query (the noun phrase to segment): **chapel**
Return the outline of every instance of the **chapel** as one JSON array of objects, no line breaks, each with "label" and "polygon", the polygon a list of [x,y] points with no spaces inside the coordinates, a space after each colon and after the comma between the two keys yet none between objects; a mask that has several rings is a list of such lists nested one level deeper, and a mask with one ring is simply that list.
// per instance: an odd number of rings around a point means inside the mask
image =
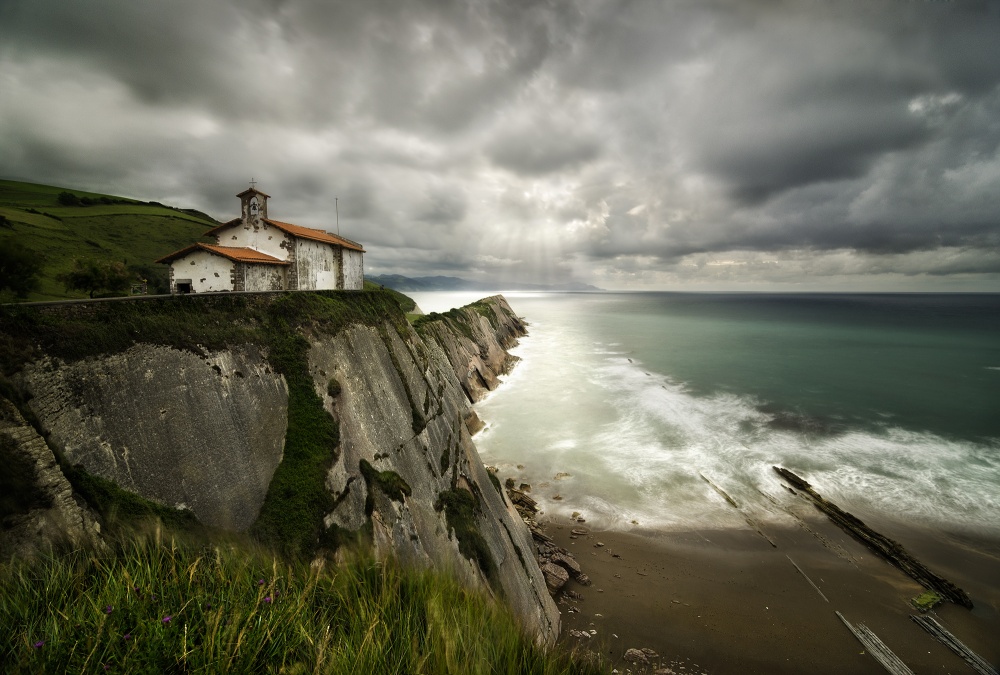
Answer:
[{"label": "chapel", "polygon": [[170,292],[176,294],[230,291],[319,290],[335,289],[359,290],[363,288],[363,248],[361,244],[323,230],[300,226],[268,218],[267,196],[251,182],[251,187],[237,195],[241,201],[241,216],[204,233],[215,238],[216,244],[196,243],[161,258],[155,262],[169,265]]}]

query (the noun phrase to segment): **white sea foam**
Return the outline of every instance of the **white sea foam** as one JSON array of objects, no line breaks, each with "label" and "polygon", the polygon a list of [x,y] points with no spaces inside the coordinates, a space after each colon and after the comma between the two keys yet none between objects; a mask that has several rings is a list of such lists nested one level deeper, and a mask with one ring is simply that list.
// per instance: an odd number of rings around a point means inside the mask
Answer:
[{"label": "white sea foam", "polygon": [[[788,519],[786,513],[762,494],[785,497],[772,465],[785,465],[807,478],[819,492],[849,510],[882,513],[913,522],[1000,536],[1000,447],[948,440],[930,433],[890,427],[825,434],[770,426],[773,416],[761,410],[752,398],[727,394],[703,397],[638,362],[588,341],[582,332],[558,330],[536,323],[518,351],[524,360],[498,391],[479,407],[480,415],[491,423],[490,432],[476,439],[487,462],[500,465],[502,473],[533,484],[533,494],[547,512],[568,515],[575,511],[602,527],[629,527],[633,520],[646,527],[743,527],[747,516],[763,521]],[[709,478],[740,505],[740,511],[731,507],[701,476]],[[571,474],[566,480],[553,480],[559,471]]]}]

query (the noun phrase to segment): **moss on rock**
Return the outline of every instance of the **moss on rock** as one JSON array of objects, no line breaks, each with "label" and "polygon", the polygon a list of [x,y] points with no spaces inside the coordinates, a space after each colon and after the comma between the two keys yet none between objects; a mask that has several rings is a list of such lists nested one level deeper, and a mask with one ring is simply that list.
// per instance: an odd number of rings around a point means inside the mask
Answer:
[{"label": "moss on rock", "polygon": [[480,532],[476,523],[476,514],[480,508],[477,499],[469,490],[460,487],[440,492],[434,508],[439,511],[444,510],[449,528],[453,529],[459,545],[460,552],[468,559],[476,562],[495,590],[500,590],[496,564],[487,543]]}]

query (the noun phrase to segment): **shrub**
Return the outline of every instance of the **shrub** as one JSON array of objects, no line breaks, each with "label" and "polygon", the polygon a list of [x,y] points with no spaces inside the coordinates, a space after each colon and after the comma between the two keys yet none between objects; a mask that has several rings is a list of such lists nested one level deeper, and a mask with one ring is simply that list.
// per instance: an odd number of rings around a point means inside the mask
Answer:
[{"label": "shrub", "polygon": [[80,206],[81,204],[79,197],[72,193],[67,191],[63,191],[58,194],[57,201],[60,205],[67,206]]},{"label": "shrub", "polygon": [[98,261],[90,259],[84,260],[76,259],[72,270],[59,275],[57,279],[64,284],[67,290],[77,290],[89,293],[89,297],[93,298],[96,292],[103,291],[121,295],[127,293],[136,276],[124,263],[115,261]]},{"label": "shrub", "polygon": [[17,298],[25,298],[32,291],[38,287],[39,277],[42,267],[40,256],[30,249],[18,243],[14,242],[0,247],[0,291],[11,290]]}]

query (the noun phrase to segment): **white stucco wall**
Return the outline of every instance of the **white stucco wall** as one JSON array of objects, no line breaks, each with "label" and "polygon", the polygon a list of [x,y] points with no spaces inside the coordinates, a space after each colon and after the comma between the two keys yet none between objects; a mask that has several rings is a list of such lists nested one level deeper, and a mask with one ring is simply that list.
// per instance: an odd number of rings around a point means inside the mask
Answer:
[{"label": "white stucco wall", "polygon": [[363,290],[363,253],[359,251],[344,249],[343,254],[344,276],[344,289],[349,290]]},{"label": "white stucco wall", "polygon": [[334,250],[331,245],[306,239],[298,238],[296,245],[296,261],[298,277],[298,290],[318,290],[335,289],[338,270]]},{"label": "white stucco wall", "polygon": [[241,265],[245,271],[245,291],[259,291],[282,290],[286,288],[286,266],[280,265],[256,264]]},{"label": "white stucco wall", "polygon": [[221,256],[215,255],[203,250],[198,250],[174,261],[171,265],[173,272],[174,284],[190,280],[193,292],[233,291],[232,282],[232,273],[235,263]]},{"label": "white stucco wall", "polygon": [[233,247],[247,247],[272,256],[281,260],[288,260],[288,235],[279,229],[262,222],[259,227],[244,227],[243,223],[238,223],[216,233],[218,245]]}]

